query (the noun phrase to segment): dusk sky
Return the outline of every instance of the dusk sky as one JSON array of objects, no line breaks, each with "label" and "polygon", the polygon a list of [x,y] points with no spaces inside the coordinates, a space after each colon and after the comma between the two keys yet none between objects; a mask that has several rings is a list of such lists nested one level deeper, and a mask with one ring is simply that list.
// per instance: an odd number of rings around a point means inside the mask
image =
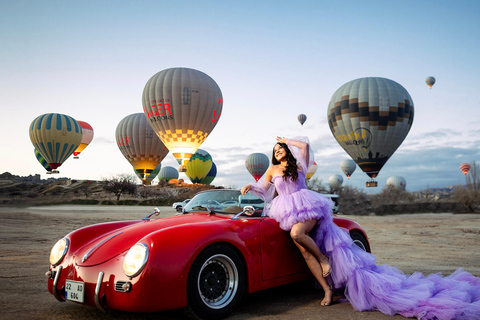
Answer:
[{"label": "dusk sky", "polygon": [[[185,67],[200,70],[214,79],[223,92],[223,111],[218,124],[200,148],[210,153],[219,173],[212,184],[238,188],[254,180],[245,167],[245,157],[254,152],[265,153],[270,159],[276,136],[309,136],[319,168],[314,176],[326,183],[332,174],[343,174],[345,184],[373,193],[380,192],[390,176],[398,175],[406,178],[408,191],[464,184],[465,178],[459,167],[462,162],[480,161],[480,102],[478,78],[480,74],[480,1],[242,1],[219,0],[207,1],[46,1],[0,0],[0,124],[1,146],[0,171],[22,176],[41,174],[42,180],[50,177],[36,159],[28,131],[29,125],[37,116],[47,113],[61,113],[91,124],[95,132],[94,139],[77,160],[70,157],[59,169],[58,177],[98,180],[122,173],[133,174],[133,169],[115,144],[115,130],[119,121],[129,114],[142,112],[142,91],[149,78],[159,71],[174,67]],[[411,94],[416,115],[409,134],[378,175],[378,188],[364,188],[368,176],[358,167],[349,181],[340,170],[340,161],[350,158],[333,137],[327,122],[327,106],[334,92],[345,83],[361,77],[384,77],[398,82]],[[176,160],[169,153],[161,165],[178,167]],[[309,117],[302,128],[296,120],[301,112]],[[424,82],[429,75],[437,79],[431,90]]]}]

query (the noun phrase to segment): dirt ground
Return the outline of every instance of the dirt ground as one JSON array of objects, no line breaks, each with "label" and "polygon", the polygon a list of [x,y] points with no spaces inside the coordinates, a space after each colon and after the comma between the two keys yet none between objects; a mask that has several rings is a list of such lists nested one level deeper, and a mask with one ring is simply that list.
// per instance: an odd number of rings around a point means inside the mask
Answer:
[{"label": "dirt ground", "polygon": [[[152,208],[147,207],[52,206],[48,207],[10,208],[0,207],[0,310],[2,319],[174,319],[183,319],[183,314],[179,310],[147,314],[110,311],[105,314],[93,307],[88,307],[69,302],[60,303],[48,292],[45,274],[49,265],[48,261],[50,249],[58,239],[73,230],[91,224],[109,221],[143,218]],[[475,275],[480,277],[480,251],[478,247],[480,240],[480,215],[462,214],[408,214],[389,216],[352,216],[348,217],[358,221],[369,235],[372,251],[378,259],[376,263],[395,265],[406,273],[418,271],[426,274],[440,272],[446,276],[461,267]],[[405,319],[400,316],[391,317],[377,312],[355,312],[349,303],[336,303],[329,307],[320,307],[319,303],[324,294],[321,290],[317,290],[309,283],[301,283],[269,290],[245,296],[240,306],[229,319],[283,319],[287,320],[310,319],[366,319],[370,320]],[[168,207],[161,207],[162,216],[174,215],[174,211]]]}]

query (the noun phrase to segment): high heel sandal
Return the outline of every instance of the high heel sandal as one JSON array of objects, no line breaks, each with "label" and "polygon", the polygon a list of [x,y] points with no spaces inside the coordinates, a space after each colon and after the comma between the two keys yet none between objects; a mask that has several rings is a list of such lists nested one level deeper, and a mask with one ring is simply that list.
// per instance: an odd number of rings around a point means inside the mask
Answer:
[{"label": "high heel sandal", "polygon": [[322,274],[324,278],[325,278],[331,274],[331,267],[329,263],[329,259],[326,255],[319,259],[321,260],[318,262],[323,263],[321,262],[325,263],[325,260],[328,267],[325,271],[323,267],[322,265],[322,269],[323,273]]}]

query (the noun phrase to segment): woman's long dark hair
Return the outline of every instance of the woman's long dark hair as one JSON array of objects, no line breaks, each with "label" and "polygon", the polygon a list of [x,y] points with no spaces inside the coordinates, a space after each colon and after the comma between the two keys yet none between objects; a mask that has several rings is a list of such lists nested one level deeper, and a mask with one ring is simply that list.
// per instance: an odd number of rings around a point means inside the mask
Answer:
[{"label": "woman's long dark hair", "polygon": [[[289,177],[290,177],[292,181],[296,181],[298,178],[298,174],[297,161],[291,152],[286,144],[278,142],[277,144],[281,146],[285,151],[287,155],[286,158],[287,162],[287,166],[283,172],[283,178],[285,181]],[[281,163],[275,158],[275,146],[274,146],[272,158],[272,165],[276,165]]]}]

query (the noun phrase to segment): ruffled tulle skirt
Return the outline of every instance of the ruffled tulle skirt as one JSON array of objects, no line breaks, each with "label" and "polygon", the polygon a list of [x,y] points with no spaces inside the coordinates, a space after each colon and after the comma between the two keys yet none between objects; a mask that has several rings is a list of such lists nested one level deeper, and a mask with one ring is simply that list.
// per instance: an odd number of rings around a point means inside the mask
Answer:
[{"label": "ruffled tulle skirt", "polygon": [[276,198],[272,200],[268,215],[278,221],[282,230],[290,230],[295,223],[300,222],[304,222],[313,219],[319,220],[323,218],[331,219],[331,209],[334,201],[316,192],[306,189],[301,189],[296,192],[289,194],[276,196]]},{"label": "ruffled tulle skirt", "polygon": [[425,276],[421,273],[405,274],[397,268],[387,265],[377,265],[375,256],[362,250],[354,244],[347,231],[340,228],[333,223],[332,219],[320,219],[312,236],[322,252],[329,257],[332,271],[327,280],[335,289],[344,288],[345,296],[357,311],[377,310],[389,315],[400,314],[406,317],[413,317],[424,320],[445,320],[449,319],[476,320],[480,319],[480,279],[460,268],[450,276],[444,277],[440,274],[432,274]]}]

